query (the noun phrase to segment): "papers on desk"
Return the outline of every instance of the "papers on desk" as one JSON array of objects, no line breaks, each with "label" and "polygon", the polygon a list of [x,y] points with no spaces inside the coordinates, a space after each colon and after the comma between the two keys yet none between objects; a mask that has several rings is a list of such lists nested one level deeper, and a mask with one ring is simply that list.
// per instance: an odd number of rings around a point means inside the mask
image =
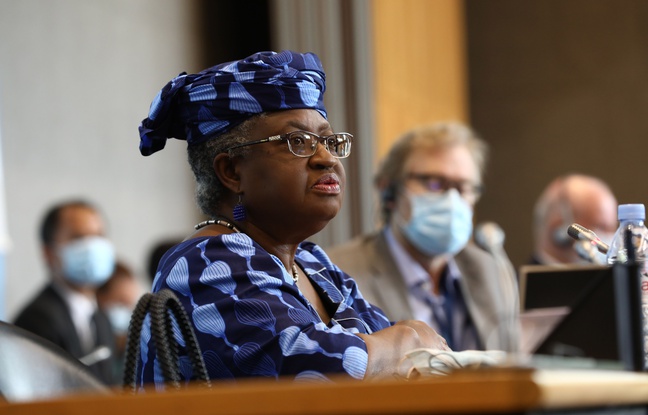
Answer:
[{"label": "papers on desk", "polygon": [[407,353],[401,363],[398,373],[408,379],[415,378],[420,376],[439,375],[445,375],[457,369],[473,369],[498,366],[510,366],[509,357],[507,353],[502,351],[478,351],[474,350],[464,351],[453,351],[421,348],[413,350]]},{"label": "papers on desk", "polygon": [[444,376],[458,370],[492,368],[562,370],[573,370],[618,371],[623,370],[622,362],[601,360],[597,360],[590,358],[554,356],[519,354],[513,354],[495,350],[485,351],[470,350],[466,351],[454,351],[420,348],[406,353],[400,364],[398,371],[399,376],[409,379],[430,376]]},{"label": "papers on desk", "polygon": [[460,369],[473,369],[493,367],[504,368],[565,369],[620,370],[624,369],[623,362],[614,360],[600,360],[584,356],[576,356],[570,352],[562,355],[547,355],[537,354],[538,349],[548,337],[570,312],[570,307],[552,307],[527,310],[520,315],[521,327],[521,336],[520,353],[508,353],[501,351],[451,351],[432,349],[416,349],[406,353],[399,368],[399,375],[409,379],[424,376],[434,376],[445,375]]}]

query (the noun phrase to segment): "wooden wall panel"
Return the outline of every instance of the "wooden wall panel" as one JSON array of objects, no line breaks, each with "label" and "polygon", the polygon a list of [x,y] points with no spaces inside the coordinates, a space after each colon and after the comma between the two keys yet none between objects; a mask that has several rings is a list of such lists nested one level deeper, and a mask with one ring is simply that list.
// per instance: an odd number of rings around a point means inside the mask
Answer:
[{"label": "wooden wall panel", "polygon": [[532,210],[536,199],[546,184],[555,177],[571,172],[580,172],[597,176],[609,183],[620,203],[648,203],[648,183],[646,172],[648,145],[648,3],[644,0],[526,0],[466,0],[466,12],[470,94],[470,118],[475,129],[490,142],[492,155],[485,182],[487,190],[477,207],[478,220],[496,220],[507,233],[506,248],[514,263],[520,265],[528,261],[532,250]]},{"label": "wooden wall panel", "polygon": [[467,117],[467,98],[465,50],[464,45],[463,0],[399,0],[373,0],[372,5],[374,73],[376,154],[379,160],[384,155],[395,138],[401,133],[415,125],[429,122],[449,119],[465,121]]}]

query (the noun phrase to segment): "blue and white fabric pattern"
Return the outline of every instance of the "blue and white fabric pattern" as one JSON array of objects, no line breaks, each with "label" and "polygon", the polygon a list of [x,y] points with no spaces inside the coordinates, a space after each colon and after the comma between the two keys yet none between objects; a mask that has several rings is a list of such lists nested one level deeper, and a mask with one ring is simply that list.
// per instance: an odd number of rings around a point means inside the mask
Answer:
[{"label": "blue and white fabric pattern", "polygon": [[[291,377],[297,380],[323,380],[331,373],[345,374],[354,379],[362,379],[367,369],[368,358],[366,344],[356,333],[371,333],[392,325],[384,313],[364,300],[354,280],[332,263],[320,247],[309,242],[301,243],[295,260],[312,281],[332,319],[325,324],[297,286],[278,258],[270,254],[245,234],[236,233],[211,237],[203,237],[187,240],[168,251],[161,260],[153,286],[153,292],[168,288],[175,292],[190,316],[211,379],[232,379],[244,377]],[[142,385],[152,382],[161,387],[164,383],[158,363],[155,359],[155,346],[150,333],[150,320],[146,318],[142,332],[139,377]],[[179,353],[183,375],[188,380],[192,378],[188,357],[182,347]],[[175,336],[182,345],[178,328]]]},{"label": "blue and white fabric pattern", "polygon": [[168,138],[184,139],[191,145],[209,140],[231,129],[252,116],[263,112],[296,109],[316,109],[325,119],[327,116],[323,101],[325,86],[325,75],[319,58],[313,53],[299,53],[291,51],[259,52],[241,60],[220,64],[195,74],[182,73],[168,83],[157,95],[151,105],[148,117],[142,121],[139,129],[141,154],[147,156],[164,148]]}]

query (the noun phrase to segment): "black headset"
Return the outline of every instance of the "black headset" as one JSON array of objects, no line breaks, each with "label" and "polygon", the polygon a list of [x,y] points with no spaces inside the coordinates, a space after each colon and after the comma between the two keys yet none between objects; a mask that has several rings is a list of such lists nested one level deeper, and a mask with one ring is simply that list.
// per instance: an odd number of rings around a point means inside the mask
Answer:
[{"label": "black headset", "polygon": [[392,182],[391,182],[382,190],[381,194],[381,198],[384,204],[386,202],[391,202],[395,201],[396,197],[396,184]]}]

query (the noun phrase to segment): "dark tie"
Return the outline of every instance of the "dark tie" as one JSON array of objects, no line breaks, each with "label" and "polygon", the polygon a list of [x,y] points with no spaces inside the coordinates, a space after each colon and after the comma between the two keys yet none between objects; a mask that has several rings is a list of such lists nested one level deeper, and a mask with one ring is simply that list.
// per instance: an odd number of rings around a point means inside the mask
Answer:
[{"label": "dark tie", "polygon": [[[446,340],[450,348],[454,348],[454,340],[452,324],[452,311],[454,304],[454,299],[450,296],[447,295],[436,297],[432,294],[430,281],[422,281],[414,287],[414,295],[418,298],[426,303],[432,310],[433,318],[439,330],[439,332]],[[443,276],[442,283],[444,278]]]}]

